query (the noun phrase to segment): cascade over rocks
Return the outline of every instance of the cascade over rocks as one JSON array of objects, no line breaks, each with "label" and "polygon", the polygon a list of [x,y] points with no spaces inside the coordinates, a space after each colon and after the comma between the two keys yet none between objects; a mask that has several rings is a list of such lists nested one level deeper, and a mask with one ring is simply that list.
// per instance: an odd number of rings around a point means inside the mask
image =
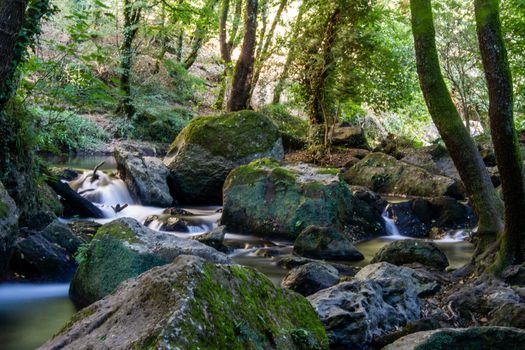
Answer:
[{"label": "cascade over rocks", "polygon": [[222,202],[222,189],[224,182],[230,171],[239,166],[260,158],[269,157],[282,161],[284,153],[281,137],[278,129],[268,118],[261,114],[251,111],[242,111],[218,116],[200,117],[192,120],[188,126],[182,131],[170,147],[164,162],[170,171],[169,185],[175,198],[183,203],[198,204],[217,204]]},{"label": "cascade over rocks", "polygon": [[169,171],[160,158],[142,156],[138,149],[129,145],[122,145],[114,149],[114,155],[120,176],[136,199],[137,199],[144,205],[164,207],[173,205],[173,199],[170,194],[167,182]]},{"label": "cascade over rocks", "polygon": [[262,349],[303,350],[324,350],[328,348],[325,330],[308,301],[300,295],[274,286],[267,277],[253,269],[234,265],[217,265],[197,257],[179,256],[171,264],[153,269],[120,285],[114,293],[74,315],[70,322],[51,340],[42,346],[40,350],[63,349]]},{"label": "cascade over rocks", "polygon": [[6,274],[10,256],[13,250],[18,234],[18,221],[19,215],[17,207],[13,199],[9,195],[1,182],[0,183],[0,279]]},{"label": "cascade over rocks", "polygon": [[208,246],[196,241],[183,239],[169,234],[161,233],[151,230],[130,218],[122,218],[107,224],[98,229],[97,233],[84,253],[80,256],[80,263],[70,287],[70,295],[75,303],[80,306],[86,306],[102,298],[113,291],[119,283],[129,278],[135,277],[144,272],[156,266],[168,264],[181,255],[195,255],[216,263],[229,263],[230,259],[225,255]]},{"label": "cascade over rocks", "polygon": [[408,335],[383,348],[383,350],[434,350],[438,349],[457,350],[468,350],[472,349],[479,350],[498,350],[523,349],[525,342],[525,331],[517,328],[497,327],[473,327],[471,328],[449,329],[441,329],[419,332]]},{"label": "cascade over rocks", "polygon": [[390,243],[377,252],[371,262],[372,263],[385,262],[397,265],[403,265],[407,264],[418,263],[441,270],[444,270],[449,264],[448,260],[445,254],[439,249],[435,243],[427,241],[417,240],[401,240]]},{"label": "cascade over rocks", "polygon": [[471,207],[461,203],[455,199],[450,197],[442,196],[443,197],[425,198],[417,198],[402,202],[393,203],[388,206],[388,216],[393,219],[401,235],[406,236],[420,238],[427,238],[434,227],[442,230],[475,228],[477,221],[475,214]]},{"label": "cascade over rocks", "polygon": [[462,186],[460,182],[451,178],[439,175],[434,175],[422,168],[400,161],[393,157],[383,153],[371,153],[358,163],[344,173],[343,177],[346,182],[352,185],[365,186],[376,192],[395,195],[405,195],[427,197],[448,196],[459,199],[463,198]]},{"label": "cascade over rocks", "polygon": [[383,222],[380,213],[370,209],[368,204],[355,198],[346,184],[337,177],[337,169],[320,169],[305,164],[289,165],[281,165],[272,159],[262,159],[240,167],[231,172],[224,185],[224,206],[222,222],[231,231],[254,234],[262,236],[274,236],[294,239],[307,227],[311,225],[334,228],[343,232],[353,241],[380,235],[384,232]]}]

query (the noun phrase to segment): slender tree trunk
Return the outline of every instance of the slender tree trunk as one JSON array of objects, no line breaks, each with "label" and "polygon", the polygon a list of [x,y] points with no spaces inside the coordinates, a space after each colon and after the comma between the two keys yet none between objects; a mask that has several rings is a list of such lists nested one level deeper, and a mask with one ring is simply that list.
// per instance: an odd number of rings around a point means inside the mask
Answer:
[{"label": "slender tree trunk", "polygon": [[251,100],[255,87],[256,87],[260,77],[260,75],[265,63],[271,56],[270,47],[272,43],[277,25],[281,18],[282,14],[286,8],[289,0],[281,0],[274,19],[267,35],[259,55],[257,55],[256,59],[255,70],[252,83],[252,88],[250,92],[250,100]]},{"label": "slender tree trunk", "polygon": [[276,104],[280,103],[281,97],[284,90],[285,84],[288,78],[290,69],[292,64],[295,57],[295,47],[293,44],[293,38],[295,38],[300,28],[302,22],[302,18],[305,10],[304,4],[300,6],[298,15],[293,26],[292,31],[290,36],[291,38],[288,42],[288,52],[285,63],[283,67],[283,71],[279,77],[278,81],[274,90],[273,100],[272,103]]},{"label": "slender tree trunk", "polygon": [[244,28],[244,38],[243,45],[240,56],[237,62],[232,87],[232,92],[228,104],[228,111],[237,111],[249,108],[248,104],[249,94],[251,87],[251,83],[254,65],[254,58],[256,42],[257,20],[258,0],[246,0],[246,8]]},{"label": "slender tree trunk", "polygon": [[196,60],[199,52],[203,45],[207,37],[209,30],[209,21],[206,21],[210,11],[216,7],[218,0],[208,0],[201,11],[202,11],[201,17],[195,30],[192,39],[192,43],[190,52],[187,57],[184,61],[184,66],[187,71],[192,67]]},{"label": "slender tree trunk", "polygon": [[444,141],[465,186],[473,207],[479,219],[478,232],[478,251],[482,251],[496,240],[497,233],[501,231],[503,227],[501,216],[501,203],[495,191],[483,161],[472,138],[468,133],[452,100],[442,75],[437,54],[431,4],[431,0],[411,0],[412,26],[415,44],[417,67],[421,87],[430,114],[440,134]]},{"label": "slender tree trunk", "polygon": [[505,204],[505,229],[500,238],[500,248],[496,265],[497,271],[509,265],[522,263],[524,259],[525,239],[525,188],[522,173],[523,164],[518,140],[513,118],[513,92],[512,79],[505,46],[501,30],[499,11],[499,0],[475,0],[475,8],[478,38],[489,94],[489,113],[492,139],[498,167],[501,177],[503,196]]},{"label": "slender tree trunk", "polygon": [[224,67],[223,73],[220,78],[219,85],[220,86],[217,100],[215,104],[215,108],[221,110],[223,107],[225,101],[228,82],[228,78],[230,74],[230,66],[232,61],[231,57],[233,50],[236,46],[237,36],[240,24],[242,11],[242,0],[237,0],[235,4],[234,20],[233,21],[229,40],[228,37],[227,24],[230,5],[230,0],[224,0],[221,10],[221,15],[219,25],[219,33],[221,56]]},{"label": "slender tree trunk", "polygon": [[131,78],[134,54],[133,43],[138,31],[141,14],[141,7],[136,4],[133,0],[124,0],[124,17],[123,40],[121,51],[121,67],[120,88],[122,95],[121,101],[118,109],[119,113],[123,113],[130,118],[134,115],[135,111],[131,94]]}]

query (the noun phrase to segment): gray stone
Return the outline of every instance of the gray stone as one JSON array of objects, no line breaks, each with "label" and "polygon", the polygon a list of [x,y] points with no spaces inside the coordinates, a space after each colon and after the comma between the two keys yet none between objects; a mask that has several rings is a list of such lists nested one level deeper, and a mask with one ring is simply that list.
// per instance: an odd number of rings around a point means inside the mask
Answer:
[{"label": "gray stone", "polygon": [[319,291],[336,285],[339,281],[339,273],[335,268],[327,264],[312,262],[295,268],[288,273],[281,283],[282,287],[287,288],[306,296],[313,294]]},{"label": "gray stone", "polygon": [[317,259],[357,261],[363,260],[364,256],[355,248],[351,241],[347,236],[335,229],[325,227],[309,226],[296,238],[294,245],[294,253],[301,256]]},{"label": "gray stone", "polygon": [[424,265],[438,269],[443,271],[449,264],[447,257],[438,247],[435,243],[421,240],[399,240],[388,244],[377,252],[371,262],[371,263],[386,262],[396,265],[402,265],[416,263],[420,263]]},{"label": "gray stone", "polygon": [[115,149],[114,154],[120,176],[125,182],[132,193],[143,205],[159,206],[164,207],[169,206],[173,204],[173,199],[170,193],[167,181],[169,174],[169,170],[159,158],[142,156],[138,150],[131,146],[120,146]]},{"label": "gray stone", "polygon": [[19,215],[17,207],[13,199],[9,195],[0,181],[0,277],[2,277],[6,274],[10,256],[13,250],[18,234],[18,219]]}]

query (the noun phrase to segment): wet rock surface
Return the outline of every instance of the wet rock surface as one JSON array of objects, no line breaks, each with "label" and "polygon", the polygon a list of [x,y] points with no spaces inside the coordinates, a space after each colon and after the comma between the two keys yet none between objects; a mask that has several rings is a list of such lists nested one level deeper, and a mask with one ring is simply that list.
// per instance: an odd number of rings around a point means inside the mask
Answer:
[{"label": "wet rock surface", "polygon": [[402,265],[414,263],[420,263],[429,267],[435,268],[439,270],[444,270],[449,264],[447,257],[434,243],[428,241],[416,240],[398,240],[387,245],[377,252],[371,262],[371,263],[386,262],[396,265]]},{"label": "wet rock surface", "polygon": [[296,238],[294,245],[294,253],[297,255],[316,259],[337,260],[356,261],[363,260],[364,256],[356,249],[349,238],[345,235],[337,230],[332,228],[313,226],[309,226]]},{"label": "wet rock surface", "polygon": [[333,286],[338,283],[340,278],[339,273],[334,267],[324,263],[311,262],[292,269],[283,280],[281,284],[283,288],[287,288],[306,296],[313,294],[319,291]]}]

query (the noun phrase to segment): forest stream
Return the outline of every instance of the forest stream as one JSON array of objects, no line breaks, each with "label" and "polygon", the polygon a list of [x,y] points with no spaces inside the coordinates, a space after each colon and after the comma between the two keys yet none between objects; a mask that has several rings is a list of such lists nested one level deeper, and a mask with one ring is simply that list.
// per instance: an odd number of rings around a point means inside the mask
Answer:
[{"label": "forest stream", "polygon": [[[15,284],[0,284],[0,342],[3,350],[29,350],[41,345],[59,331],[75,311],[75,307],[68,297],[68,284],[46,284],[19,283]],[[112,157],[85,157],[48,159],[57,165],[85,172],[69,184],[79,192],[85,191],[84,196],[100,206],[107,218],[95,220],[103,224],[120,217],[132,217],[143,223],[148,216],[161,214],[165,208],[143,206],[135,202],[123,181],[113,176],[116,169],[116,163]],[[292,256],[293,242],[262,239],[254,236],[226,233],[224,244],[229,248],[229,256],[237,263],[255,268],[269,277],[278,286],[288,271],[276,265],[276,260],[267,254],[261,254],[260,248],[271,248],[269,255],[283,257]],[[457,268],[468,262],[473,252],[473,246],[464,240],[467,236],[462,229],[448,232],[444,238],[435,241],[447,256],[452,268]],[[197,224],[189,226],[190,232],[170,232],[170,234],[186,238],[203,234],[217,227],[221,216],[219,207],[188,207],[182,208],[195,215],[192,220]],[[395,225],[385,210],[383,216],[388,236],[380,237],[355,244],[366,258],[358,262],[347,262],[348,265],[365,266],[379,249],[390,242],[407,238],[399,235]],[[83,181],[88,171],[101,161],[105,162],[99,179],[93,183]],[[116,214],[111,207],[115,205],[129,203],[127,208]],[[157,230],[159,225],[154,221],[149,224],[149,228]],[[404,200],[399,198],[389,198],[393,202]]]}]

